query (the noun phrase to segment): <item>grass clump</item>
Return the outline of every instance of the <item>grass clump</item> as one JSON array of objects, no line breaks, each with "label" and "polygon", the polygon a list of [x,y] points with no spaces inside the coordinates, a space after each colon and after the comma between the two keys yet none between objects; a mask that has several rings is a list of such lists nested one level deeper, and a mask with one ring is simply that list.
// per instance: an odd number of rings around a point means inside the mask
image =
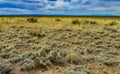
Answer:
[{"label": "grass clump", "polygon": [[37,23],[38,22],[37,18],[31,17],[29,18],[27,18],[27,22],[32,23]]}]

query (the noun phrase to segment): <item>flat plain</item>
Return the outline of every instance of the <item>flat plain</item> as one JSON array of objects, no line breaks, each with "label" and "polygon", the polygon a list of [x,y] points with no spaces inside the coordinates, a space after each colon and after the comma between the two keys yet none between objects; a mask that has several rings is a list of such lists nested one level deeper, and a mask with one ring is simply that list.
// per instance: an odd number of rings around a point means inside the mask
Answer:
[{"label": "flat plain", "polygon": [[120,17],[0,17],[0,74],[120,74]]}]

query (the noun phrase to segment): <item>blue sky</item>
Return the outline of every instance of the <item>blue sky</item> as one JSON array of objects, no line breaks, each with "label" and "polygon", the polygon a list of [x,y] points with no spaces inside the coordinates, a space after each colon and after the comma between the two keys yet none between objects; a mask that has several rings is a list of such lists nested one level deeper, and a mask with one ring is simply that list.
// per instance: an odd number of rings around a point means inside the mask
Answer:
[{"label": "blue sky", "polygon": [[0,0],[0,15],[11,15],[22,14],[20,15],[25,14],[31,14],[48,15],[113,15],[120,16],[120,0]]}]

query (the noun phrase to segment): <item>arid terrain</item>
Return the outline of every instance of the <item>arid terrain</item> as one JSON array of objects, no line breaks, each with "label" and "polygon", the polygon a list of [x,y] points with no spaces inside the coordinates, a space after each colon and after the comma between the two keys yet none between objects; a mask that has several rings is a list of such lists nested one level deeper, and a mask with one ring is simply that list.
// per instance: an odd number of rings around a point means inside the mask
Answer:
[{"label": "arid terrain", "polygon": [[120,74],[120,17],[0,17],[0,74]]}]

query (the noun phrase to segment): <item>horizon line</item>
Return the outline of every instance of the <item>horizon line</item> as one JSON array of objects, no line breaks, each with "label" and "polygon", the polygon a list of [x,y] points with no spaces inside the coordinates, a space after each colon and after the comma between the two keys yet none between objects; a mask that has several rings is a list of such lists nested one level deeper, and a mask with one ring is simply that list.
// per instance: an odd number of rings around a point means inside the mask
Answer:
[{"label": "horizon line", "polygon": [[73,16],[78,17],[76,16],[80,17],[84,16],[88,17],[86,16],[95,17],[120,17],[120,15],[109,15],[103,14],[99,15],[95,14],[87,15],[73,15],[61,14],[0,14],[0,17],[5,16],[39,16],[37,17],[42,16],[69,16],[67,17],[71,16],[75,17]]}]

